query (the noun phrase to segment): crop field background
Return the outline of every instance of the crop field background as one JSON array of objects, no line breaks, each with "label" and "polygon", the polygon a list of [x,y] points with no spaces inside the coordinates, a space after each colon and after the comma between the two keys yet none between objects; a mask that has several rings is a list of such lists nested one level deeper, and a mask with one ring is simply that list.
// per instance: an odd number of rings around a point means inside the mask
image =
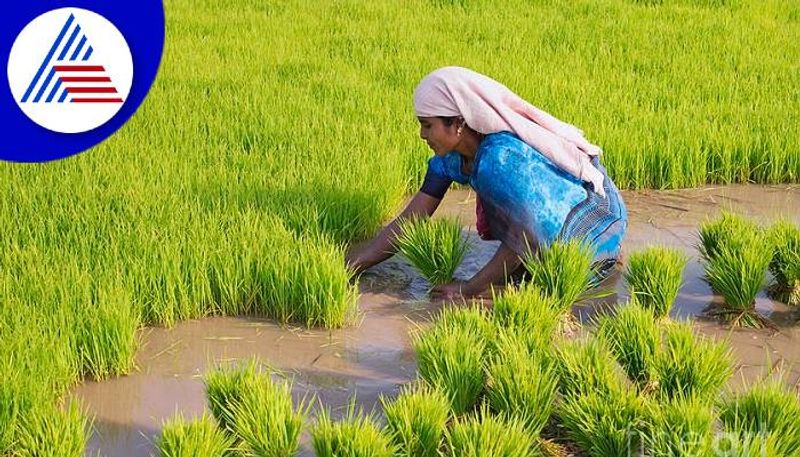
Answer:
[{"label": "crop field background", "polygon": [[13,450],[29,456],[56,428],[80,449],[81,416],[58,408],[58,398],[81,377],[104,378],[132,371],[136,328],[213,314],[258,314],[309,325],[336,327],[353,322],[357,291],[343,265],[343,243],[369,236],[396,211],[404,196],[419,186],[430,152],[420,138],[410,99],[415,85],[425,74],[443,65],[462,65],[494,77],[539,107],[584,129],[588,138],[605,149],[604,163],[620,188],[673,188],[737,182],[800,182],[800,3],[779,0],[573,1],[351,1],[172,0],[166,1],[167,41],[159,76],[141,111],[109,141],[75,158],[41,165],[0,163],[0,456]]}]

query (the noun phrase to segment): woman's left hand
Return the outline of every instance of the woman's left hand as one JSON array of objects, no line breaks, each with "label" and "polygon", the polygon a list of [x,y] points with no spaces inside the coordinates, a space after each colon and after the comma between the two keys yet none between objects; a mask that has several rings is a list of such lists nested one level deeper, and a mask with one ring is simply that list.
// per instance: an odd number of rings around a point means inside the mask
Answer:
[{"label": "woman's left hand", "polygon": [[461,281],[455,281],[450,283],[435,286],[430,293],[431,297],[448,301],[459,301],[462,299],[470,298],[473,293],[467,282]]}]

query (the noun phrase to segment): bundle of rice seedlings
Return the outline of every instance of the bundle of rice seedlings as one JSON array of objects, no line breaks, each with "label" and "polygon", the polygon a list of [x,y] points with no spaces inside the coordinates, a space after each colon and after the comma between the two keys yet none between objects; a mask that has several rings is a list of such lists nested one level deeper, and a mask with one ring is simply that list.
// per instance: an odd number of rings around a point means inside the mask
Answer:
[{"label": "bundle of rice seedlings", "polygon": [[565,313],[569,312],[572,304],[578,300],[581,296],[595,285],[595,273],[592,268],[593,250],[588,244],[575,240],[553,242],[550,246],[541,248],[537,254],[529,254],[523,260],[523,264],[531,276],[530,282],[541,289],[544,293],[552,298],[558,309]]},{"label": "bundle of rice seedlings", "polygon": [[462,414],[472,408],[477,402],[485,382],[484,363],[484,355],[487,343],[475,327],[439,323],[430,330],[415,333],[412,338],[417,357],[417,364],[420,377],[431,385],[441,389],[449,399],[454,414]]},{"label": "bundle of rice seedlings", "polygon": [[240,400],[231,405],[234,421],[235,434],[242,442],[241,447],[245,454],[257,456],[291,456],[297,452],[299,436],[308,411],[304,401],[295,409],[292,402],[291,385],[288,381],[277,383],[272,380],[269,374],[260,375],[259,380],[241,393]]},{"label": "bundle of rice seedlings", "polygon": [[777,445],[779,438],[773,433],[765,433],[759,432],[755,433],[747,431],[729,429],[719,433],[715,436],[708,454],[705,455],[716,456],[749,457],[795,457],[798,455],[797,450],[787,453],[782,452],[777,449]]},{"label": "bundle of rice seedlings", "polygon": [[639,304],[637,299],[633,299],[626,306],[619,308],[614,316],[603,315],[598,321],[596,333],[598,337],[604,341],[625,371],[630,379],[636,383],[640,388],[645,388],[653,379],[653,363],[660,341],[660,331],[650,310],[644,308]]},{"label": "bundle of rice seedlings", "polygon": [[534,439],[525,429],[524,421],[511,417],[502,417],[492,416],[485,407],[474,415],[463,418],[457,418],[446,434],[448,455],[455,457],[483,457],[487,456],[500,457],[524,457],[538,455],[538,448]]},{"label": "bundle of rice seedlings", "polygon": [[765,274],[772,257],[772,248],[769,240],[754,223],[726,214],[722,219],[730,222],[730,226],[723,226],[718,222],[710,222],[701,226],[702,254],[706,262],[706,278],[713,290],[722,295],[725,303],[724,308],[718,312],[736,326],[760,327],[766,321],[755,312],[755,296],[765,283]]},{"label": "bundle of rice seedlings", "polygon": [[253,358],[238,366],[230,367],[219,367],[207,373],[204,380],[209,408],[221,428],[231,433],[235,433],[235,408],[240,404],[245,392],[254,389],[258,385],[261,374],[258,360]]},{"label": "bundle of rice seedlings", "polygon": [[90,426],[90,422],[84,415],[77,402],[72,401],[63,412],[54,406],[43,407],[39,410],[31,410],[23,417],[17,433],[17,438],[12,455],[22,457],[83,457],[88,438],[87,430]]},{"label": "bundle of rice seedlings", "polygon": [[773,254],[769,267],[775,281],[770,288],[770,294],[775,298],[794,306],[800,305],[800,228],[788,221],[784,220],[776,223],[770,230],[769,235],[774,247]]},{"label": "bundle of rice seedlings", "polygon": [[383,435],[371,416],[365,416],[361,410],[357,410],[352,400],[345,415],[341,421],[334,422],[331,417],[329,411],[323,408],[317,419],[317,424],[310,430],[313,449],[317,457],[390,457],[394,455],[394,448],[388,437]]},{"label": "bundle of rice seedlings", "polygon": [[641,305],[652,310],[657,317],[667,317],[682,283],[682,274],[689,258],[677,249],[664,247],[651,247],[646,250],[634,253],[629,257],[625,278],[631,294]]},{"label": "bundle of rice seedlings", "polygon": [[693,334],[691,324],[672,323],[665,327],[663,346],[655,357],[654,370],[660,395],[666,399],[685,398],[696,396],[702,401],[713,402],[721,388],[732,374],[732,358],[730,348],[726,342],[716,342]]},{"label": "bundle of rice seedlings", "polygon": [[399,252],[413,265],[433,284],[442,284],[452,281],[454,271],[462,261],[469,247],[469,241],[461,235],[461,224],[451,219],[427,219],[406,219],[399,224],[395,245]]},{"label": "bundle of rice seedlings", "polygon": [[439,450],[441,446],[450,412],[450,404],[448,398],[439,390],[423,384],[410,388],[405,388],[395,400],[389,401],[382,397],[381,401],[387,421],[386,428],[387,433],[396,447],[395,455],[400,456],[414,457],[439,456]]},{"label": "bundle of rice seedlings", "polygon": [[612,354],[601,340],[594,338],[589,338],[582,340],[570,341],[560,344],[557,349],[557,358],[560,383],[559,390],[563,397],[579,396],[594,392],[605,394],[615,391],[624,390],[625,385]]},{"label": "bundle of rice seedlings", "polygon": [[774,448],[781,455],[790,455],[794,452],[800,452],[800,402],[795,394],[787,389],[780,380],[760,382],[742,394],[729,394],[720,403],[720,419],[726,428],[733,431],[742,431],[753,434],[769,433],[775,436]]},{"label": "bundle of rice seedlings", "polygon": [[559,380],[557,363],[549,355],[541,352],[532,354],[526,348],[511,343],[501,346],[497,355],[487,366],[487,388],[486,397],[488,404],[494,412],[506,418],[516,418],[522,421],[531,437],[536,438],[547,423],[552,413]]},{"label": "bundle of rice seedlings", "polygon": [[517,287],[509,286],[499,294],[493,294],[493,319],[497,327],[524,334],[534,335],[544,342],[550,342],[561,320],[561,312],[553,303],[551,299],[543,293],[541,289],[533,284],[524,283]]},{"label": "bundle of rice seedlings", "polygon": [[619,456],[634,456],[641,442],[640,435],[644,427],[645,408],[643,399],[633,392],[626,390],[619,390],[604,393],[596,390],[568,397],[558,407],[558,415],[567,432],[568,437],[590,455],[606,457]]},{"label": "bundle of rice seedlings", "polygon": [[710,405],[700,401],[696,398],[684,399],[679,398],[674,401],[649,404],[647,415],[649,424],[646,431],[643,435],[643,443],[649,455],[655,457],[675,457],[708,455],[712,442],[712,426],[714,419],[714,413]]},{"label": "bundle of rice seedlings", "polygon": [[156,441],[156,445],[162,457],[193,457],[198,456],[221,457],[228,455],[234,445],[232,437],[219,428],[213,418],[205,415],[195,421],[187,422],[180,416],[176,416],[165,423],[160,436]]},{"label": "bundle of rice seedlings", "polygon": [[434,329],[448,328],[453,329],[458,328],[478,338],[484,339],[488,342],[493,341],[497,328],[494,322],[490,319],[489,312],[483,307],[476,304],[468,306],[448,306],[442,309],[434,318]]}]

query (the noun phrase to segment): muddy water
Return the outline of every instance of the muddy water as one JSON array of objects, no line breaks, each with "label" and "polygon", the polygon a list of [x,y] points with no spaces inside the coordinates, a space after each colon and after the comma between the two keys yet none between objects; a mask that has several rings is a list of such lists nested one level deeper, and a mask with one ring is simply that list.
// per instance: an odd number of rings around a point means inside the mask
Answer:
[{"label": "muddy water", "polygon": [[[401,260],[395,257],[365,272],[360,280],[362,320],[357,327],[333,331],[280,327],[268,321],[251,318],[214,318],[183,323],[172,329],[149,328],[140,333],[142,346],[137,354],[138,373],[101,383],[87,382],[73,390],[95,417],[95,430],[86,455],[143,456],[155,454],[153,443],[162,422],[178,411],[191,418],[204,412],[204,390],[201,377],[214,363],[257,355],[293,379],[296,399],[313,393],[328,407],[341,410],[353,395],[366,411],[377,407],[379,395],[396,393],[398,386],[415,378],[416,367],[407,332],[426,322],[428,315],[441,305],[426,301],[427,283]],[[756,308],[777,323],[779,331],[729,330],[703,314],[719,300],[702,280],[702,267],[697,261],[696,226],[707,217],[726,207],[766,221],[785,215],[800,224],[800,188],[776,187],[731,186],[727,187],[665,192],[625,192],[630,222],[623,253],[629,253],[652,243],[676,246],[692,257],[672,316],[677,319],[692,318],[698,331],[716,338],[730,338],[738,368],[730,386],[737,388],[761,375],[766,369],[785,368],[787,381],[796,387],[800,376],[800,335],[794,326],[800,314],[760,295]],[[491,258],[499,243],[479,240],[474,232],[474,194],[467,191],[449,191],[436,215],[460,217],[474,247],[455,275],[466,280]],[[624,284],[617,272],[603,285],[615,293],[601,300],[575,306],[575,315],[584,320],[600,308],[627,298]],[[302,455],[311,455],[307,434],[302,441]]]}]

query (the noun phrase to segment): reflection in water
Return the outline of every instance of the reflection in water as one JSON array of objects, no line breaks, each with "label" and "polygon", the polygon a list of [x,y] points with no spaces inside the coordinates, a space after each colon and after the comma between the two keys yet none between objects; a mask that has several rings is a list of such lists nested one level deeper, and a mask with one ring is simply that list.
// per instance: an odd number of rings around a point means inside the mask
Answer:
[{"label": "reflection in water", "polygon": [[[257,318],[212,318],[181,323],[172,329],[150,328],[141,332],[142,346],[137,355],[138,373],[99,383],[87,382],[73,390],[95,417],[96,430],[87,453],[115,456],[147,456],[153,452],[153,441],[163,421],[178,411],[189,417],[200,415],[205,409],[202,376],[216,362],[239,359],[256,355],[294,380],[295,399],[312,394],[335,413],[345,407],[354,394],[365,411],[375,410],[380,394],[394,395],[400,385],[415,378],[416,366],[408,332],[427,321],[429,314],[441,306],[427,301],[428,283],[400,258],[394,257],[362,274],[359,282],[363,319],[357,327],[333,331],[282,327]],[[800,190],[786,187],[733,186],[720,188],[665,192],[624,192],[629,214],[629,230],[624,246],[623,256],[652,243],[679,247],[691,257],[672,316],[677,319],[693,318],[697,330],[717,338],[729,338],[740,367],[730,386],[738,388],[761,375],[765,369],[784,368],[788,371],[787,381],[797,383],[800,354],[796,344],[798,312],[759,295],[757,309],[780,325],[782,331],[729,330],[702,314],[719,302],[702,278],[703,271],[696,252],[696,226],[708,215],[714,215],[722,208],[730,208],[765,221],[784,215],[800,223]],[[499,243],[482,241],[475,235],[474,194],[452,189],[443,201],[436,216],[459,217],[474,247],[455,274],[458,279],[468,279],[490,259]],[[627,292],[619,269],[601,285],[610,295],[576,305],[573,312],[583,322],[627,299]],[[307,436],[303,436],[303,455],[311,455]]]}]

